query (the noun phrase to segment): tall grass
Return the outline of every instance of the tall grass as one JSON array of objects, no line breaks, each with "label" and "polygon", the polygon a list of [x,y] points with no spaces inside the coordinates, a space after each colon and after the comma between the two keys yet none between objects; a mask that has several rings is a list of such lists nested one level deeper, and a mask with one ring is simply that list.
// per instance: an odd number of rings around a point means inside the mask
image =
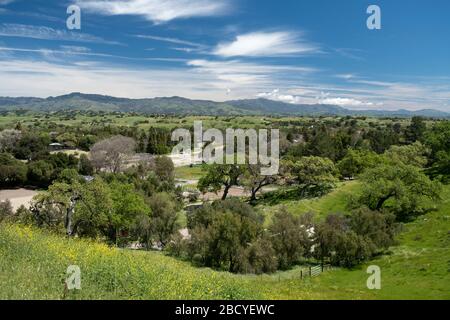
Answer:
[{"label": "tall grass", "polygon": [[[76,239],[66,239],[34,228],[12,225],[0,225],[0,299],[177,299],[233,299],[258,298],[253,294],[249,293],[237,278],[225,273],[220,273],[207,269],[198,269],[155,252],[136,252],[117,249],[92,241]],[[67,266],[76,265],[81,268],[82,289],[64,293]]]}]

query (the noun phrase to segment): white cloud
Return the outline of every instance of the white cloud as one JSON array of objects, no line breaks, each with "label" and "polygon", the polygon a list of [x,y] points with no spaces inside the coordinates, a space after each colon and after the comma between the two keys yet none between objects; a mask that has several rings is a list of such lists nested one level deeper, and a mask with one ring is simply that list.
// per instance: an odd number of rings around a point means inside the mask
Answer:
[{"label": "white cloud", "polygon": [[375,103],[362,101],[355,98],[345,97],[330,97],[330,94],[322,92],[323,91],[318,92],[318,88],[311,87],[307,89],[302,88],[298,88],[290,91],[293,91],[297,93],[280,93],[280,89],[276,89],[269,92],[262,92],[257,95],[258,97],[272,100],[295,104],[321,104],[334,105],[356,109],[355,108],[365,107],[382,106],[382,103]]},{"label": "white cloud", "polygon": [[277,77],[283,77],[289,74],[295,74],[295,76],[301,76],[316,71],[311,68],[294,67],[290,66],[275,65],[247,62],[243,62],[238,60],[220,61],[200,60],[190,60],[187,65],[193,67],[197,73],[209,74],[214,76],[218,79],[237,85],[245,85],[254,87],[273,83]]},{"label": "white cloud", "polygon": [[176,38],[167,37],[163,37],[150,35],[136,35],[136,37],[144,39],[147,39],[157,41],[165,42],[177,45],[181,45],[184,47],[176,47],[170,48],[173,50],[185,52],[185,53],[198,52],[206,50],[207,46],[202,44],[184,40]]},{"label": "white cloud", "polygon": [[141,16],[150,21],[157,23],[167,22],[175,19],[195,17],[215,16],[224,14],[229,12],[231,7],[229,1],[225,0],[130,0],[126,1],[112,0],[78,0],[76,3],[82,8],[95,13],[106,15],[134,15]]},{"label": "white cloud", "polygon": [[307,42],[301,38],[301,34],[287,31],[278,31],[276,32],[257,32],[249,33],[237,36],[235,40],[231,42],[219,44],[214,50],[213,53],[223,57],[246,56],[252,57],[265,56],[271,57],[278,56],[294,55],[310,53],[318,51],[317,47]]},{"label": "white cloud", "polygon": [[[33,49],[25,48],[3,47],[0,46],[0,52],[26,53],[31,53],[40,54],[47,59],[54,60],[58,58],[66,58],[69,56],[89,56],[107,58],[105,57],[132,60],[139,60],[139,58],[134,58],[109,54],[93,52],[88,48],[79,46],[71,46],[63,45],[58,49],[51,49],[43,48]],[[145,58],[140,60],[146,60]]]},{"label": "white cloud", "polygon": [[195,47],[202,47],[203,45],[196,43],[180,39],[167,37],[163,37],[150,35],[136,35],[136,37],[141,38],[159,41],[172,43],[174,44],[178,44]]},{"label": "white cloud", "polygon": [[305,101],[304,97],[299,96],[290,94],[280,94],[280,93],[279,89],[274,89],[273,91],[267,92],[262,92],[258,94],[257,93],[257,97],[267,99],[285,102],[287,103],[298,104],[305,103]]},{"label": "white cloud", "polygon": [[335,98],[330,98],[320,99],[319,102],[321,104],[333,105],[349,107],[373,106],[374,106],[374,103],[370,102],[366,102],[351,98],[345,98],[337,97]]},{"label": "white cloud", "polygon": [[[225,73],[220,74],[208,72],[200,67],[185,66],[167,68],[154,66],[138,66],[134,68],[124,65],[90,61],[81,61],[69,63],[69,58],[62,61],[43,61],[42,55],[40,59],[25,59],[10,58],[6,60],[0,60],[0,79],[8,79],[8,81],[2,81],[0,88],[0,96],[32,96],[43,97],[59,95],[74,92],[96,93],[117,96],[136,98],[177,95],[195,99],[209,99],[218,101],[222,100],[247,98],[268,84],[272,85],[270,78],[263,74]],[[88,55],[89,51],[81,55]]]},{"label": "white cloud", "polygon": [[49,27],[43,26],[37,26],[18,24],[9,24],[5,23],[5,24],[0,25],[0,36],[9,37],[31,38],[35,39],[46,40],[69,41],[76,42],[87,42],[109,44],[118,44],[120,43],[105,40],[99,37],[94,36],[89,34],[76,32],[72,32],[65,30],[54,29]]}]

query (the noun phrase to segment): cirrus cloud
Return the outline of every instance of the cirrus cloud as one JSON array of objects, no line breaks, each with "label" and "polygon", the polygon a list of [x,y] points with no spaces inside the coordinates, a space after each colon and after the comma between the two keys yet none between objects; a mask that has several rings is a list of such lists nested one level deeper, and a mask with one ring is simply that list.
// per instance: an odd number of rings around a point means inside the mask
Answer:
[{"label": "cirrus cloud", "polygon": [[141,16],[148,20],[157,24],[167,22],[176,19],[196,17],[216,16],[225,14],[230,11],[230,2],[226,0],[136,0],[123,1],[113,0],[78,0],[76,3],[82,8],[92,12],[104,15],[132,15]]},{"label": "cirrus cloud", "polygon": [[302,34],[297,32],[281,31],[276,31],[274,32],[255,32],[239,35],[235,39],[234,41],[220,44],[214,49],[213,53],[218,56],[227,57],[243,56],[254,57],[260,57],[265,56],[270,57],[296,55],[317,52],[319,47],[309,43],[302,38]]}]

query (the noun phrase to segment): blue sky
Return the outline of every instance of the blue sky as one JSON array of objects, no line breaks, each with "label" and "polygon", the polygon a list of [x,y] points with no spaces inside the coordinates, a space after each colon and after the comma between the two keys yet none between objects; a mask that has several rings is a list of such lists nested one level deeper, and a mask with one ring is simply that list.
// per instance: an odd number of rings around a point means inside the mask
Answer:
[{"label": "blue sky", "polygon": [[[355,109],[413,109],[431,108],[450,111],[450,2],[446,0],[389,0],[290,0],[278,1],[244,0],[76,0],[67,1],[28,0],[0,0],[0,96],[52,96],[74,92],[95,93],[134,98],[162,96],[181,96],[198,99],[225,100],[261,97],[293,103],[329,103]],[[71,3],[81,7],[81,30],[69,31],[66,26],[67,8]],[[369,30],[366,25],[368,5],[377,4],[381,9],[382,30]]]}]

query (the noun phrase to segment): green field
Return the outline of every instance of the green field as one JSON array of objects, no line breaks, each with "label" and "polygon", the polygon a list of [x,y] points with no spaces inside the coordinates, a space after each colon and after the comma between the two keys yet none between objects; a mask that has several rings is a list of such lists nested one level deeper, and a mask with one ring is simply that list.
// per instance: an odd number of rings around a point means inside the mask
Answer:
[{"label": "green field", "polygon": [[272,217],[275,212],[283,207],[287,209],[292,215],[300,215],[306,213],[314,213],[319,218],[331,213],[344,213],[348,210],[347,205],[350,197],[358,192],[359,186],[357,181],[352,181],[350,182],[340,183],[335,190],[320,198],[306,199],[295,201],[283,201],[279,204],[271,206],[261,205],[258,207],[265,217],[266,226],[270,224]]},{"label": "green field", "polygon": [[[298,268],[269,275],[233,275],[228,273],[196,268],[189,264],[156,252],[147,252],[116,249],[91,241],[75,239],[70,240],[34,228],[6,225],[0,227],[0,299],[211,299],[450,299],[450,186],[445,186],[439,210],[430,213],[405,226],[399,237],[399,245],[392,248],[389,253],[353,270],[341,269],[329,271],[314,279],[300,280]],[[356,185],[352,182],[321,199],[301,201],[291,204],[292,208],[298,208],[297,213],[309,208],[321,213],[328,211],[334,202],[340,210],[339,204]],[[70,265],[79,265],[82,271],[82,290],[64,295],[64,283],[66,267]],[[366,269],[368,265],[379,265],[382,273],[382,289],[373,291],[366,288]]]},{"label": "green field", "polygon": [[185,166],[183,167],[179,167],[175,168],[175,175],[176,179],[187,180],[197,180],[201,178],[201,177],[205,175],[205,172],[203,166],[195,166],[191,167],[189,166]]}]

